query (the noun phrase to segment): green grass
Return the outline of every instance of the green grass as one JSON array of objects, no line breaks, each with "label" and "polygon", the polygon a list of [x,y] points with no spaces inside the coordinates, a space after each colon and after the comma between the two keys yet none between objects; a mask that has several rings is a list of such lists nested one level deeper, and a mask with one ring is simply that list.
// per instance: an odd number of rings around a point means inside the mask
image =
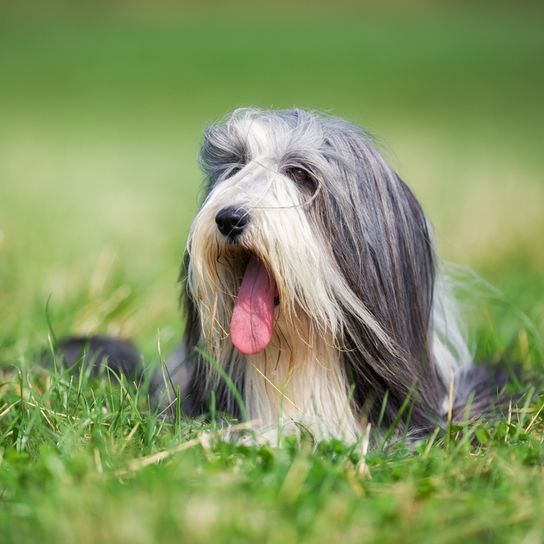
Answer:
[{"label": "green grass", "polygon": [[126,8],[81,12],[34,10],[0,16],[0,363],[0,541],[5,542],[288,542],[540,542],[544,540],[543,426],[542,399],[529,389],[508,420],[467,424],[409,448],[401,444],[371,451],[365,459],[345,444],[289,440],[280,449],[226,440],[219,422],[167,420],[159,416],[141,391],[110,378],[91,379],[79,370],[47,372],[36,367],[37,353],[49,344],[50,323],[56,335],[103,332],[136,339],[152,366],[177,345],[184,325],[177,306],[177,276],[187,230],[196,208],[201,177],[195,162],[203,126],[238,105],[301,106],[323,109],[361,123],[380,137],[386,154],[420,198],[434,224],[442,256],[475,270],[464,274],[462,298],[478,359],[517,359],[532,376],[542,375],[544,356],[544,189],[542,143],[544,139],[544,39],[541,10],[534,8],[455,9],[363,10],[341,3],[334,11],[323,3],[315,10],[303,3],[291,17],[253,6],[244,13],[217,8],[206,13],[169,7],[128,13]]},{"label": "green grass", "polygon": [[[540,515],[544,492],[542,481],[542,418],[532,397],[512,411],[509,421],[456,427],[448,434],[421,442],[413,451],[400,444],[372,452],[362,460],[356,449],[334,441],[315,445],[307,440],[289,440],[280,448],[252,444],[250,434],[246,444],[227,440],[215,423],[181,420],[172,422],[158,416],[135,390],[106,377],[90,382],[84,372],[77,370],[69,373],[14,372],[5,377],[1,410],[3,454],[0,476],[3,506],[0,517],[4,542],[152,542],[211,542],[328,542],[335,537],[349,542],[374,541],[400,542],[519,541],[528,536],[539,542],[544,526]],[[162,461],[154,455],[162,451]]]}]

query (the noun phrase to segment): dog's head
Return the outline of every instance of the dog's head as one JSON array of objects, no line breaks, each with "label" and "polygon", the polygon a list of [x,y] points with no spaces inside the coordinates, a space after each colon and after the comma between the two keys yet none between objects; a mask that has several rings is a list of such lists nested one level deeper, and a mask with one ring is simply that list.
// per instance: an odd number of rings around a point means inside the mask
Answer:
[{"label": "dog's head", "polygon": [[206,130],[200,160],[207,179],[207,194],[192,226],[188,244],[187,291],[199,312],[202,337],[216,358],[232,341],[241,353],[251,354],[265,350],[270,341],[285,342],[286,350],[296,343],[290,336],[311,347],[314,338],[326,338],[364,373],[371,374],[373,368],[380,367],[380,375],[405,386],[415,379],[413,363],[430,361],[429,339],[434,277],[433,251],[427,221],[414,195],[384,160],[363,131],[344,121],[302,110],[268,111],[244,109],[235,111],[227,120]]}]

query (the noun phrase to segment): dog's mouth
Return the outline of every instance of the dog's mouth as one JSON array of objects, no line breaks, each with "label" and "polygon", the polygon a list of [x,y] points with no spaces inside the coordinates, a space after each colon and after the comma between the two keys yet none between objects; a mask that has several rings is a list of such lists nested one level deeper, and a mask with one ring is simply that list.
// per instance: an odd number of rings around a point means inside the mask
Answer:
[{"label": "dog's mouth", "polygon": [[266,267],[262,260],[252,253],[247,255],[247,261],[233,310],[230,326],[230,331],[232,343],[243,354],[254,354],[262,352],[267,346],[272,338],[274,322],[274,310],[279,301],[278,289],[275,280]]}]

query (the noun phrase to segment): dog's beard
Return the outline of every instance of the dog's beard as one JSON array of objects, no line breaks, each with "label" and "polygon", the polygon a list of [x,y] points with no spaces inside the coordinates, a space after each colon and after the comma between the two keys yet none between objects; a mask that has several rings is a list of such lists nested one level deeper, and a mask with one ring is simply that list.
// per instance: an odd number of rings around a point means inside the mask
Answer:
[{"label": "dog's beard", "polygon": [[[202,338],[201,343],[217,363],[233,375],[245,375],[245,399],[251,416],[259,419],[264,426],[273,426],[283,416],[311,427],[318,436],[333,436],[339,433],[353,441],[360,427],[350,407],[349,385],[341,359],[346,348],[344,341],[346,309],[359,317],[385,346],[391,345],[389,339],[362,303],[350,290],[332,255],[331,241],[308,212],[304,195],[293,186],[292,182],[277,174],[271,178],[258,179],[263,191],[243,190],[250,185],[250,180],[226,180],[211,191],[193,223],[188,245],[189,261],[187,281],[188,290],[199,312]],[[243,356],[233,347],[232,318],[248,266],[255,258],[268,273],[275,287],[275,303],[271,338],[252,354]],[[233,203],[249,211],[252,220],[234,244],[218,233],[214,220],[218,210]],[[212,372],[208,376],[208,387],[213,388],[220,376]]]},{"label": "dog's beard", "polygon": [[[284,350],[298,342],[310,346],[318,328],[322,335],[326,329],[330,331],[333,316],[329,316],[327,326],[321,317],[317,320],[309,317],[309,304],[316,301],[306,299],[302,283],[307,273],[297,269],[302,263],[288,263],[285,259],[273,260],[266,254],[262,244],[257,244],[248,237],[242,242],[236,244],[225,242],[213,233],[209,242],[199,246],[192,237],[192,252],[188,280],[192,295],[199,310],[204,343],[214,357],[220,361],[226,346],[230,347],[231,342],[243,354],[250,355],[261,353],[272,343],[276,348],[282,343]],[[288,276],[298,278],[294,283],[286,280]],[[316,270],[316,263],[310,263],[311,270]],[[309,284],[314,285],[320,282],[314,278]]]},{"label": "dog's beard", "polygon": [[[286,177],[255,164],[244,176],[235,176],[216,185],[209,194],[193,223],[188,244],[189,262],[187,284],[190,293],[199,311],[203,340],[213,357],[220,361],[224,359],[226,350],[231,348],[230,327],[233,311],[248,264],[256,257],[275,285],[275,294],[278,304],[275,311],[272,341],[276,336],[278,322],[285,322],[285,328],[295,340],[311,347],[314,338],[327,338],[339,352],[344,349],[343,341],[346,324],[345,319],[348,314],[363,322],[385,348],[395,355],[395,346],[362,302],[350,289],[333,256],[331,241],[321,225],[310,215],[308,203],[319,206],[303,193]],[[249,211],[251,219],[244,233],[234,242],[219,234],[215,222],[215,217],[219,209],[233,204]]]},{"label": "dog's beard", "polygon": [[[262,352],[271,340],[276,318],[275,309],[279,302],[279,294],[271,268],[263,257],[258,255],[255,251],[238,245],[217,244],[217,255],[215,259],[215,268],[209,276],[214,278],[213,288],[207,291],[208,297],[212,296],[213,300],[208,299],[202,306],[205,311],[201,314],[203,330],[209,333],[205,338],[209,344],[214,345],[218,330],[223,333],[223,337],[230,336],[230,340],[241,353],[248,355]],[[206,321],[210,324],[210,328],[203,325]]]},{"label": "dog's beard", "polygon": [[[276,329],[277,319],[284,319],[291,324],[297,334],[303,334],[299,316],[316,315],[321,328],[326,321],[329,327],[336,321],[335,312],[328,299],[328,287],[322,279],[326,277],[323,250],[318,249],[304,210],[300,195],[283,176],[261,172],[260,182],[262,192],[244,191],[252,182],[247,176],[244,180],[226,180],[211,193],[194,221],[188,246],[190,258],[188,273],[188,286],[200,313],[203,339],[213,355],[220,360],[224,344],[233,340],[244,353],[261,352],[273,338],[250,339],[236,333],[244,326],[239,322],[245,317],[256,322],[268,321],[273,312],[271,331]],[[251,220],[246,230],[234,244],[218,233],[214,219],[219,208],[234,203],[249,210]],[[252,297],[245,296],[250,283],[258,286],[259,304],[252,304]],[[258,305],[267,307],[261,312],[256,310]],[[255,343],[253,347],[247,345],[251,339]],[[235,326],[232,332],[233,311]],[[240,308],[245,301],[245,312]]]},{"label": "dog's beard", "polygon": [[[230,375],[244,375],[244,400],[250,418],[258,422],[257,427],[262,431],[282,429],[291,433],[294,422],[310,430],[317,439],[340,435],[351,442],[356,440],[361,428],[351,408],[348,381],[340,359],[343,347],[337,336],[341,326],[335,312],[336,308],[328,299],[323,277],[319,278],[319,268],[324,266],[319,260],[300,262],[299,253],[293,253],[294,260],[290,263],[283,254],[281,259],[271,259],[264,255],[263,247],[274,247],[281,242],[265,244],[249,237],[238,244],[225,243],[213,233],[211,243],[200,245],[194,236],[191,240],[191,263],[189,268],[190,288],[199,310],[203,343],[217,363],[227,370]],[[257,258],[272,279],[275,290],[272,328],[269,340],[257,350],[241,355],[232,322],[248,265]],[[220,378],[215,372],[208,374],[208,387],[213,389]],[[193,233],[197,235],[200,224],[196,220]],[[310,252],[314,256],[323,256],[322,252]],[[321,306],[311,313],[312,304]],[[198,248],[205,249],[203,254],[196,252]],[[305,297],[309,292],[314,298]]]}]

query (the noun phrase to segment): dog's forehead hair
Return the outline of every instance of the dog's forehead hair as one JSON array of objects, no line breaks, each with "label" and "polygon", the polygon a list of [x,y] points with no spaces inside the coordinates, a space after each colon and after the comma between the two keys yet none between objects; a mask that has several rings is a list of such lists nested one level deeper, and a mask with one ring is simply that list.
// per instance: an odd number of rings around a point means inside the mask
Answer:
[{"label": "dog's forehead hair", "polygon": [[244,162],[264,160],[280,163],[286,156],[298,151],[310,147],[317,149],[322,143],[322,138],[309,138],[310,134],[306,131],[302,131],[293,123],[277,115],[269,115],[259,115],[245,116],[241,118],[232,118],[227,125],[226,129],[230,137],[237,142],[239,147],[243,149]]},{"label": "dog's forehead hair", "polygon": [[365,155],[373,163],[373,158],[379,155],[374,148],[371,137],[359,127],[342,119],[309,110],[299,109],[277,110],[270,111],[251,108],[241,108],[233,112],[221,122],[209,126],[206,130],[200,157],[201,165],[213,183],[224,166],[246,164],[250,161],[266,157],[278,163],[294,161],[313,166],[318,170],[327,163],[343,169],[360,166]]},{"label": "dog's forehead hair", "polygon": [[200,155],[200,164],[207,178],[207,192],[211,191],[219,181],[223,181],[253,162],[272,172],[284,173],[291,168],[301,168],[309,172],[322,188],[327,188],[334,200],[344,200],[346,205],[353,205],[355,193],[359,192],[368,175],[372,176],[373,167],[382,160],[373,146],[371,138],[360,128],[344,120],[309,110],[297,109],[267,111],[253,108],[244,108],[232,112],[225,120],[207,127]]},{"label": "dog's forehead hair", "polygon": [[321,148],[324,142],[324,134],[320,119],[308,112],[302,112],[298,110],[286,110],[278,112],[247,112],[245,116],[239,117],[234,114],[229,121],[226,127],[229,133],[243,145],[246,161],[264,158],[280,161],[286,156],[297,152],[301,153],[310,149],[316,151]]}]

